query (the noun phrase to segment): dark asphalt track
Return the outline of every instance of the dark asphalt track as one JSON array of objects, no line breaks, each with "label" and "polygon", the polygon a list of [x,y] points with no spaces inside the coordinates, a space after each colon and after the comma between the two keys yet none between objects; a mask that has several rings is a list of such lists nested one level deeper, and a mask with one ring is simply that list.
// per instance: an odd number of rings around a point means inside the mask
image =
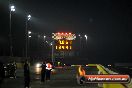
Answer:
[{"label": "dark asphalt track", "polygon": [[[66,67],[68,68],[64,68],[56,69],[56,74],[54,74],[51,76],[51,80],[49,82],[41,83],[40,80],[40,75],[36,75],[33,70],[32,68],[31,71],[31,88],[99,88],[97,84],[93,84],[79,85],[77,84],[76,75],[77,71],[78,71],[77,67]],[[17,78],[15,79],[11,79],[7,78],[5,79],[3,85],[2,83],[2,88],[24,88],[23,75],[23,69],[19,69],[18,71],[17,69]],[[97,74],[98,71],[96,67],[88,67],[84,69],[88,70],[85,72],[88,74]]]}]

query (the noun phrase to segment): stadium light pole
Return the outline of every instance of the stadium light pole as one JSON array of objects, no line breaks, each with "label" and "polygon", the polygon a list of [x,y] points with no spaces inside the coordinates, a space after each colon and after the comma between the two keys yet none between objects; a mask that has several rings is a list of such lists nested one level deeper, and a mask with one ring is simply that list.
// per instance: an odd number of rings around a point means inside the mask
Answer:
[{"label": "stadium light pole", "polygon": [[53,65],[54,67],[54,42],[53,40],[50,44],[52,47],[52,55],[51,56]]},{"label": "stadium light pole", "polygon": [[13,51],[12,38],[12,33],[11,26],[12,22],[11,24],[12,16],[12,12],[16,11],[15,10],[15,6],[13,5],[8,6],[10,7],[10,23],[9,21],[10,29],[9,35],[10,41],[10,56],[13,56]]},{"label": "stadium light pole", "polygon": [[32,32],[30,31],[28,31],[28,54],[30,57],[30,39],[32,36],[31,37]]},{"label": "stadium light pole", "polygon": [[79,49],[80,53],[79,53],[81,57],[81,43],[82,39],[81,41],[82,37],[79,33],[78,37],[79,35],[79,43],[80,51]]},{"label": "stadium light pole", "polygon": [[[28,31],[27,26],[28,26],[28,22],[31,18],[31,15],[28,15],[26,19],[26,28],[25,32],[26,38],[26,45],[25,49],[26,47],[25,54],[27,55],[25,55],[27,59],[28,47],[28,38],[29,38],[28,34],[30,33],[31,35],[31,31]],[[31,36],[30,35],[30,37],[31,37]]]},{"label": "stadium light pole", "polygon": [[80,34],[77,36],[79,36],[80,42],[80,49],[81,47],[81,38],[82,38]]}]

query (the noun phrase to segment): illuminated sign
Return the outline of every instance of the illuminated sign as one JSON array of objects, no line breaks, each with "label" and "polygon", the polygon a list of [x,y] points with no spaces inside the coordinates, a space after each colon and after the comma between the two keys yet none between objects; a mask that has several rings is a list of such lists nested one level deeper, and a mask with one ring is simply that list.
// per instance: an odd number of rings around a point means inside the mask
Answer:
[{"label": "illuminated sign", "polygon": [[61,33],[57,32],[59,33],[51,33],[53,34],[52,38],[56,40],[64,39],[69,40],[75,40],[76,37],[75,34],[69,33]]},{"label": "illuminated sign", "polygon": [[67,46],[59,45],[57,46],[56,44],[56,50],[71,50],[72,48],[72,46],[68,46],[67,44]]},{"label": "illuminated sign", "polygon": [[58,40],[59,44],[61,45],[65,45],[72,44],[72,40]]},{"label": "illuminated sign", "polygon": [[56,43],[55,49],[58,50],[71,50],[72,48],[72,40],[57,40]]},{"label": "illuminated sign", "polygon": [[76,38],[76,35],[72,33],[63,33],[57,32],[59,33],[51,33],[53,34],[52,37],[55,41],[55,49],[58,50],[72,50],[72,44],[73,40],[77,39]]}]

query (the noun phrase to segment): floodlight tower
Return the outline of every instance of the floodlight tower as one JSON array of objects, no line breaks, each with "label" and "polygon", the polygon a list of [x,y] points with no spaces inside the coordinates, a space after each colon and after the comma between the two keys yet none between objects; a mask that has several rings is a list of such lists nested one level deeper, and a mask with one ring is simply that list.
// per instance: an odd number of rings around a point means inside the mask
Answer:
[{"label": "floodlight tower", "polygon": [[13,51],[12,38],[12,32],[11,28],[12,24],[11,19],[12,21],[12,12],[16,11],[15,10],[15,6],[14,5],[10,5],[10,23],[9,21],[10,29],[9,35],[10,41],[10,56],[13,56]]},{"label": "floodlight tower", "polygon": [[26,41],[25,54],[25,55],[27,59],[28,47],[28,38],[30,38],[32,37],[27,35],[31,34],[31,31],[28,31],[27,26],[28,26],[28,22],[31,18],[31,15],[28,15],[26,18],[26,28],[25,33],[26,37]]}]

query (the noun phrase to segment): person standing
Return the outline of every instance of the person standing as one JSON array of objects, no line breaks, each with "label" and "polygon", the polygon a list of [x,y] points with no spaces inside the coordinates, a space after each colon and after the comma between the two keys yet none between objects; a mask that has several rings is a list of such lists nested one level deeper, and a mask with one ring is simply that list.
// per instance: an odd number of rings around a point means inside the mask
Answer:
[{"label": "person standing", "polygon": [[15,61],[13,62],[14,66],[14,78],[16,78],[16,75],[17,65]]},{"label": "person standing", "polygon": [[46,62],[43,62],[41,66],[41,82],[44,82],[45,81],[46,71]]},{"label": "person standing", "polygon": [[5,75],[4,66],[2,62],[0,60],[0,88],[1,88],[1,85],[4,79]]},{"label": "person standing", "polygon": [[47,63],[46,66],[46,80],[50,81],[51,69],[52,71],[52,65],[49,63]]},{"label": "person standing", "polygon": [[24,65],[24,84],[25,88],[30,88],[30,71],[28,61],[26,61]]},{"label": "person standing", "polygon": [[16,78],[16,66],[15,62],[11,64],[10,65],[10,77]]}]

